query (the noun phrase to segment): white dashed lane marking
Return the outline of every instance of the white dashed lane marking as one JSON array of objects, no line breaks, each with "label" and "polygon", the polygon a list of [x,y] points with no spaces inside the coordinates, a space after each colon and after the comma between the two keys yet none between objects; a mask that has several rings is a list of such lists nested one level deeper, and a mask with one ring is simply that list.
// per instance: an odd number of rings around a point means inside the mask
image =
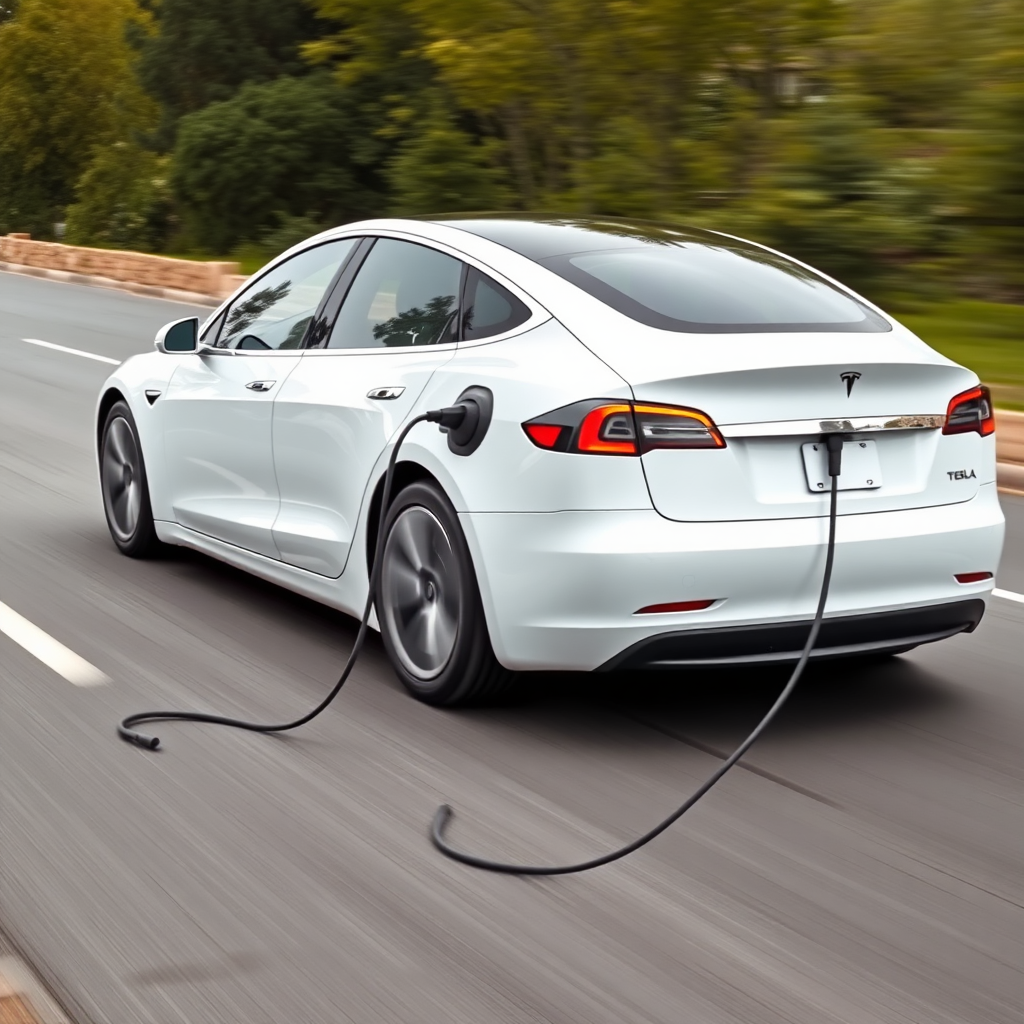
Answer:
[{"label": "white dashed lane marking", "polygon": [[89,359],[114,365],[120,365],[123,360],[113,358],[100,355],[37,339],[23,338],[22,341],[29,344]]},{"label": "white dashed lane marking", "polygon": [[996,588],[992,592],[995,597],[1024,604],[1024,595],[1009,591],[1003,590]]},{"label": "white dashed lane marking", "polygon": [[87,687],[103,685],[111,681],[109,677],[5,604],[0,601],[0,631],[69,682],[77,686]]}]

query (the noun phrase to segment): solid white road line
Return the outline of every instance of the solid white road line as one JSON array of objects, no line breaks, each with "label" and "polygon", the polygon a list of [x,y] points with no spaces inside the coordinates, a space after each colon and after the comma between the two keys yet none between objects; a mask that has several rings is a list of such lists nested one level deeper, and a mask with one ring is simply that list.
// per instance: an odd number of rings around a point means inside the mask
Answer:
[{"label": "solid white road line", "polygon": [[62,352],[93,360],[115,365],[119,365],[124,361],[84,351],[41,340],[35,339],[23,338],[22,341],[26,343]]},{"label": "solid white road line", "polygon": [[1024,603],[1024,595],[996,588],[992,592],[993,596],[1015,602]]},{"label": "solid white road line", "polygon": [[103,685],[112,681],[105,674],[53,638],[5,604],[0,601],[0,631],[35,657],[73,684],[85,687]]}]

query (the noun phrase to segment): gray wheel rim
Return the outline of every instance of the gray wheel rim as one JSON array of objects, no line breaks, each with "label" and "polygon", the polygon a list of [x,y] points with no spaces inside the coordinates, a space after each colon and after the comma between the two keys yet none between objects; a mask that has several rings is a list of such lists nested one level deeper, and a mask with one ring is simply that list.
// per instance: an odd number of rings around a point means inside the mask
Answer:
[{"label": "gray wheel rim", "polygon": [[137,443],[129,423],[122,417],[117,417],[110,424],[105,437],[102,458],[102,479],[104,503],[110,524],[119,540],[127,542],[134,536],[138,523],[142,498],[141,460]]},{"label": "gray wheel rim", "polygon": [[401,512],[390,529],[384,547],[381,578],[381,612],[396,652],[405,669],[418,680],[428,682],[442,672],[452,656],[458,633],[460,591],[457,559],[446,531],[435,515],[423,506],[411,506]]}]

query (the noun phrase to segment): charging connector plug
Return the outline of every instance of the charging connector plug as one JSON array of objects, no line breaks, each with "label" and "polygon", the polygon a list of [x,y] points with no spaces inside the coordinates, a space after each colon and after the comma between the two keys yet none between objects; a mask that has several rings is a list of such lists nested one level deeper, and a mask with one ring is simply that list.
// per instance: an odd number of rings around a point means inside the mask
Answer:
[{"label": "charging connector plug", "polygon": [[427,411],[425,415],[428,422],[437,422],[442,429],[454,429],[461,426],[469,410],[466,404],[458,404],[450,407]]},{"label": "charging connector plug", "polygon": [[828,472],[830,477],[835,478],[840,475],[842,453],[844,440],[841,434],[828,434],[825,438],[825,442],[828,455]]}]

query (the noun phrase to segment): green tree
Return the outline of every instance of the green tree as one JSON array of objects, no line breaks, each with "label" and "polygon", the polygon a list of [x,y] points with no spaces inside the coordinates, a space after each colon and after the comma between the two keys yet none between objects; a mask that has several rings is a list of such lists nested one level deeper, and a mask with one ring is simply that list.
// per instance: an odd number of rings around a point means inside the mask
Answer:
[{"label": "green tree", "polygon": [[396,214],[493,210],[507,207],[511,194],[505,184],[503,171],[495,165],[488,145],[479,143],[456,125],[449,110],[438,100],[425,118],[420,119],[401,144],[390,164],[388,175],[393,209]]},{"label": "green tree", "polygon": [[298,51],[301,43],[315,35],[315,18],[301,0],[148,0],[153,9],[155,30],[136,39],[139,50],[139,76],[146,90],[164,106],[172,120],[216,102],[228,100],[244,82],[266,82],[282,75],[297,75],[305,70]]},{"label": "green tree", "polygon": [[697,106],[696,94],[716,59],[726,26],[718,0],[644,0],[630,3],[608,0],[426,0],[313,0],[321,17],[342,21],[344,27],[329,39],[306,48],[313,57],[340,58],[339,73],[346,80],[403,74],[385,123],[415,129],[416,117],[427,116],[422,101],[424,86],[440,81],[460,115],[470,115],[474,135],[498,142],[485,147],[489,161],[507,167],[521,203],[591,210],[604,206],[614,188],[608,179],[630,161],[630,144],[639,143],[647,166],[631,186],[636,194],[626,205],[648,207],[653,195],[662,206],[674,202],[688,178],[688,160],[681,160],[680,139],[686,136]]},{"label": "green tree", "polygon": [[1018,302],[1024,297],[1024,69],[1024,8],[1015,0],[1004,0],[993,5],[988,22],[985,51],[974,64],[974,86],[965,103],[958,143],[946,159],[952,202],[971,228],[963,249],[970,275],[976,279],[980,268],[986,268]]},{"label": "green tree", "polygon": [[890,126],[948,126],[963,95],[970,89],[971,67],[981,40],[980,28],[988,19],[990,5],[978,0],[860,0],[849,8],[848,33],[844,41],[844,68],[852,73],[852,87],[870,100],[874,114]]},{"label": "green tree", "polygon": [[66,238],[70,244],[89,245],[97,244],[156,252],[166,243],[170,226],[171,195],[167,180],[168,160],[131,143],[119,142],[100,148],[76,185],[77,201],[68,208]]},{"label": "green tree", "polygon": [[360,96],[353,90],[342,89],[329,75],[321,74],[300,79],[282,78],[270,83],[245,85],[232,100],[214,104],[181,119],[172,161],[171,181],[193,242],[214,251],[227,251],[244,241],[255,240],[286,218],[305,215],[320,223],[337,223],[378,212],[384,204],[376,171],[384,156],[381,144],[374,140],[361,112]]},{"label": "green tree", "polygon": [[847,284],[876,295],[915,287],[914,276],[906,272],[918,262],[942,255],[947,239],[940,219],[941,193],[933,166],[914,160],[887,161],[876,126],[857,99],[834,97],[776,125],[773,160],[753,179],[749,196],[718,214],[713,225],[787,252],[832,275]]},{"label": "green tree", "polygon": [[124,37],[129,23],[144,31],[147,20],[132,0],[22,0],[14,18],[0,25],[0,229],[29,231],[47,236],[73,197],[73,188],[96,147],[127,136],[152,116],[151,104],[139,90],[132,71],[132,52]]}]

